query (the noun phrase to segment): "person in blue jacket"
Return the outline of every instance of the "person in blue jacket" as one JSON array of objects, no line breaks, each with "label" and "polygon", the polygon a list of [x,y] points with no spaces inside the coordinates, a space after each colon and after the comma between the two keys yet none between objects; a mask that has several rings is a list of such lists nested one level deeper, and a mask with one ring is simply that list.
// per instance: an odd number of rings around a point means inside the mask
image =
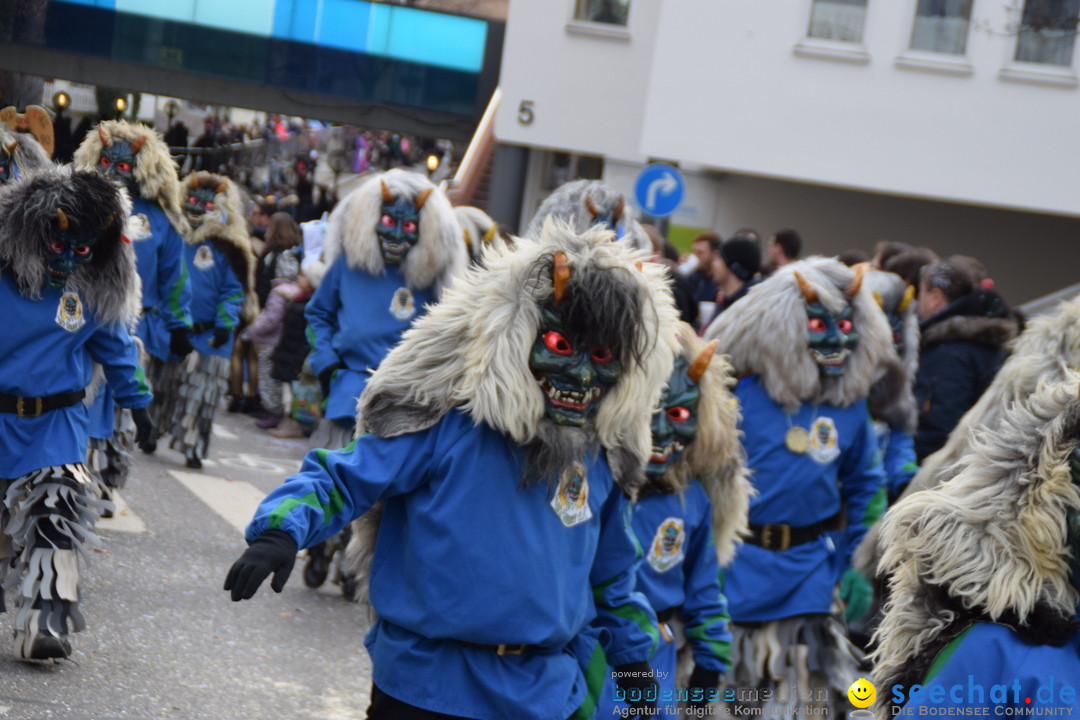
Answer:
[{"label": "person in blue jacket", "polygon": [[873,596],[869,580],[851,565],[851,553],[885,506],[885,479],[866,401],[879,369],[887,362],[898,362],[887,321],[859,274],[834,259],[810,258],[782,267],[724,313],[709,329],[740,376],[734,393],[741,406],[743,442],[757,495],[749,506],[750,534],[725,573],[725,589],[732,619],[734,665],[727,679],[733,688],[763,688],[756,698],[783,715],[797,713],[808,705],[829,707],[832,715],[847,707],[846,690],[857,678],[858,651],[847,638],[833,598],[838,593],[847,621],[867,613]]},{"label": "person in blue jacket", "polygon": [[[160,386],[155,388],[157,405],[164,424],[161,430],[172,435],[170,446],[184,454],[187,467],[198,469],[207,455],[214,417],[221,397],[226,387],[235,329],[241,319],[249,323],[257,313],[254,286],[255,258],[236,187],[229,178],[201,171],[187,175],[183,183],[184,210],[192,230],[185,240],[185,261],[190,271],[192,328],[191,339],[195,349],[183,362],[170,364],[160,379]],[[144,449],[151,451],[156,443],[150,442]]]},{"label": "person in blue jacket", "polygon": [[1080,374],[1066,370],[1064,378],[1040,383],[1034,392],[1005,407],[995,423],[981,427],[953,477],[931,489],[910,493],[885,515],[881,526],[882,567],[890,579],[890,597],[878,632],[873,671],[879,716],[921,717],[927,715],[1076,715],[1080,707]]},{"label": "person in blue jacket", "polygon": [[129,210],[121,189],[95,173],[74,172],[69,168],[50,168],[30,174],[0,190],[0,305],[16,322],[8,322],[0,336],[0,555],[0,611],[5,610],[5,594],[14,612],[14,654],[21,660],[61,659],[71,654],[68,632],[82,630],[85,624],[78,607],[81,588],[78,556],[100,543],[92,530],[102,504],[84,463],[88,436],[88,410],[83,401],[97,362],[119,405],[131,409],[140,438],[150,434],[152,427],[146,408],[151,398],[129,329],[138,317],[139,297],[134,251],[120,236]]},{"label": "person in blue jacket", "polygon": [[649,416],[674,360],[676,310],[662,280],[663,270],[598,228],[579,234],[553,221],[539,238],[520,238],[511,250],[497,240],[484,254],[484,267],[469,270],[409,329],[371,377],[359,402],[357,423],[365,433],[343,450],[309,452],[302,469],[264,499],[246,533],[250,546],[230,570],[224,584],[234,600],[249,599],[271,573],[275,592],[283,588],[299,548],[322,541],[363,513],[371,532],[353,537],[368,553],[363,585],[377,617],[365,640],[374,667],[370,719],[451,718],[543,720],[584,716],[588,676],[603,672],[605,661],[619,668],[626,684],[641,686],[658,640],[655,614],[633,586],[637,547],[628,530],[628,497],[641,485],[650,443]]},{"label": "person in blue jacket", "polygon": [[[325,401],[323,420],[312,441],[323,447],[337,450],[352,440],[357,401],[370,375],[415,319],[423,314],[427,305],[437,300],[442,289],[469,264],[462,229],[445,194],[420,173],[397,169],[370,178],[338,204],[329,218],[322,259],[328,270],[305,309],[308,339],[312,349],[308,364],[319,380]],[[347,540],[347,533],[308,549],[308,564],[304,579],[314,588],[322,584],[333,561],[340,565],[340,549]],[[353,594],[353,579],[339,569],[335,574],[347,597]]]},{"label": "person in blue jacket", "polygon": [[[189,336],[191,296],[183,253],[183,237],[189,230],[181,209],[181,193],[176,164],[159,134],[143,125],[117,120],[102,122],[83,139],[73,158],[73,165],[82,170],[94,170],[125,186],[133,206],[125,234],[134,248],[142,289],[142,307],[135,332],[148,356],[146,371],[151,385],[156,389],[170,364],[175,365],[193,349]],[[116,403],[107,388],[96,396],[91,409],[90,447],[87,458],[103,494],[109,498],[112,490],[124,487],[130,470],[134,429],[129,413],[114,410]],[[155,408],[150,411],[159,427],[165,422]]]},{"label": "person in blue jacket", "polygon": [[[746,531],[748,504],[752,492],[737,431],[739,409],[731,393],[731,368],[723,357],[715,355],[717,343],[704,344],[689,325],[680,324],[681,349],[652,421],[652,448],[646,469],[648,481],[633,506],[632,529],[645,554],[637,574],[637,589],[644,594],[658,615],[662,640],[652,661],[658,704],[668,716],[678,716],[680,703],[707,713],[710,706],[718,712],[719,680],[731,666],[731,638],[727,605],[722,589],[722,568],[734,554],[739,535]],[[607,718],[632,707],[609,673],[598,701],[597,718]]]}]

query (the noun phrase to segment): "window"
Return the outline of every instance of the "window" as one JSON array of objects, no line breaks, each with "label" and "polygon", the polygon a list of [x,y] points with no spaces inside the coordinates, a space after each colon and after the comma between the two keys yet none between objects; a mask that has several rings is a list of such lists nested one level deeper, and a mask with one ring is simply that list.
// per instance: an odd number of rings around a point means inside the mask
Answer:
[{"label": "window", "polygon": [[861,43],[866,10],[867,0],[814,0],[811,12],[810,27],[808,33],[809,37],[856,43]]},{"label": "window", "polygon": [[910,49],[961,55],[965,54],[972,4],[972,0],[919,0],[914,25]]},{"label": "window", "polygon": [[1026,0],[1019,35],[1015,59],[1019,61],[1065,66],[1071,66],[1075,36],[1077,32],[1078,14],[1080,10],[1080,0]]},{"label": "window", "polygon": [[574,19],[579,20],[625,26],[627,25],[628,9],[630,0],[576,0]]}]

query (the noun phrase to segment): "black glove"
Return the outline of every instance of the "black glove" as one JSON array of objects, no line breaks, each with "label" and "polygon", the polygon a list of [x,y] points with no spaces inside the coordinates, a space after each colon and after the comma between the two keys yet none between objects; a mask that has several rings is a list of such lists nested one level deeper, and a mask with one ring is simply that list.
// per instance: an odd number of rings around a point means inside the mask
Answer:
[{"label": "black glove", "polygon": [[267,530],[257,537],[243,554],[230,568],[224,584],[224,590],[231,591],[231,597],[233,601],[251,598],[265,579],[273,572],[274,577],[270,587],[280,594],[288,578],[294,563],[298,549],[295,541],[289,533],[279,530]]},{"label": "black glove", "polygon": [[170,335],[169,350],[170,354],[182,358],[189,354],[194,348],[190,340],[188,330],[182,327],[170,330]]},{"label": "black glove", "polygon": [[648,662],[640,661],[619,666],[614,668],[616,685],[622,692],[630,711],[630,715],[647,715],[646,711],[655,709],[657,705],[657,685],[651,668]]},{"label": "black glove", "polygon": [[154,440],[154,431],[155,427],[147,408],[138,408],[130,410],[136,428],[135,443],[141,447]]},{"label": "black glove", "polygon": [[709,704],[710,691],[716,690],[720,681],[720,673],[695,665],[689,680],[689,698],[688,705],[692,708],[707,708]]},{"label": "black glove", "polygon": [[212,336],[209,341],[209,345],[214,348],[220,347],[226,344],[231,337],[232,331],[228,328],[218,326],[214,328]]},{"label": "black glove", "polygon": [[325,398],[329,397],[330,391],[330,385],[335,371],[345,368],[345,365],[339,362],[328,367],[318,374],[318,378],[322,392],[323,397]]}]

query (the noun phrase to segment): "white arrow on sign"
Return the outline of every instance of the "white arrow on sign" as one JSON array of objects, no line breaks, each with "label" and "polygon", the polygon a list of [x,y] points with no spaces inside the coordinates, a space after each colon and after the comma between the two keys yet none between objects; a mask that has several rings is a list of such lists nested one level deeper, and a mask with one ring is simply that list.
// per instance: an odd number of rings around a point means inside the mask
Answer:
[{"label": "white arrow on sign", "polygon": [[646,204],[649,210],[653,210],[656,206],[657,194],[661,192],[665,195],[671,194],[678,189],[678,182],[674,175],[665,171],[661,176],[651,182],[647,188],[646,197]]}]

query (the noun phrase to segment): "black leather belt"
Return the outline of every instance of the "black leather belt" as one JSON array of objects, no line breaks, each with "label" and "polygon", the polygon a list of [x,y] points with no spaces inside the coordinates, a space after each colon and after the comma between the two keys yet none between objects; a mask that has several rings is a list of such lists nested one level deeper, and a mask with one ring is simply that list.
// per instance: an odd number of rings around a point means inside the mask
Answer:
[{"label": "black leather belt", "polygon": [[27,397],[17,396],[0,393],[0,412],[14,414],[21,418],[36,418],[45,412],[73,405],[82,400],[87,392],[83,389],[78,391],[39,397]]},{"label": "black leather belt", "polygon": [[656,613],[658,622],[663,623],[667,623],[679,614],[682,606],[674,606]]},{"label": "black leather belt", "polygon": [[750,535],[744,542],[769,550],[782,552],[792,547],[811,542],[827,532],[842,529],[843,512],[839,511],[836,515],[808,526],[795,527],[782,523],[773,523],[750,526]]},{"label": "black leather belt", "polygon": [[214,329],[215,325],[214,321],[205,321],[192,324],[191,332],[194,334],[201,334],[210,330]]},{"label": "black leather belt", "polygon": [[481,644],[464,641],[457,641],[461,646],[489,650],[495,652],[498,656],[509,655],[522,655],[532,650],[539,649],[539,646],[527,644],[514,644],[510,645],[504,644],[495,645]]}]

